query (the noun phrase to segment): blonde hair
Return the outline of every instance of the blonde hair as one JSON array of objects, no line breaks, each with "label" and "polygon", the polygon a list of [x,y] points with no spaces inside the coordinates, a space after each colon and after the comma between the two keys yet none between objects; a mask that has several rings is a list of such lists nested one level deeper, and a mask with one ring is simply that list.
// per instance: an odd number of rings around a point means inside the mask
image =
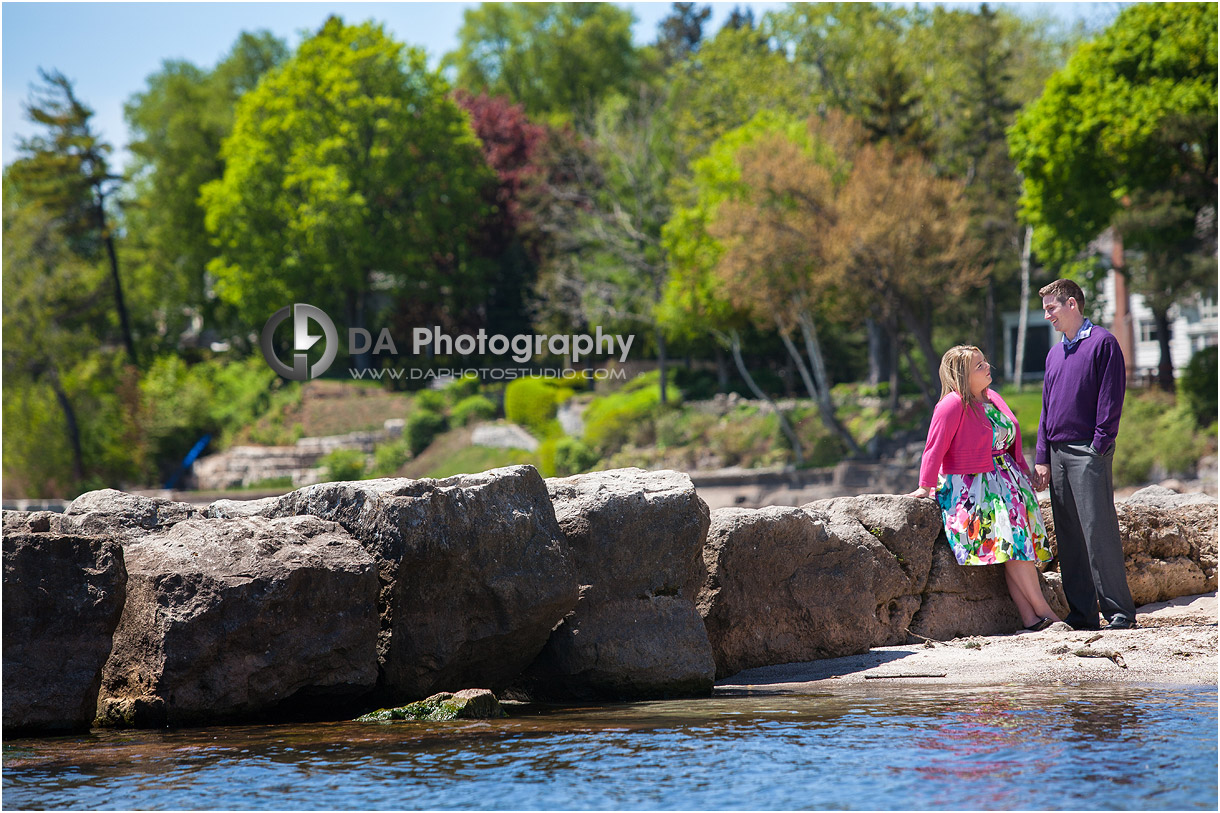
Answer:
[{"label": "blonde hair", "polygon": [[972,394],[969,387],[970,365],[971,356],[975,353],[983,353],[976,346],[959,345],[951,348],[942,356],[939,370],[939,374],[942,384],[941,399],[953,391],[959,395],[966,406],[982,402]]}]

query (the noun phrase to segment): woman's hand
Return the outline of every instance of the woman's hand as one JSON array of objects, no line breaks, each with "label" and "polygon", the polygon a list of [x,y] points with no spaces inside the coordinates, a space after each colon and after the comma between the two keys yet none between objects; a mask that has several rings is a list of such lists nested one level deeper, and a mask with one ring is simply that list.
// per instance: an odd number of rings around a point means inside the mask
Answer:
[{"label": "woman's hand", "polygon": [[931,494],[931,489],[928,487],[921,487],[904,496],[919,498],[930,498]]}]

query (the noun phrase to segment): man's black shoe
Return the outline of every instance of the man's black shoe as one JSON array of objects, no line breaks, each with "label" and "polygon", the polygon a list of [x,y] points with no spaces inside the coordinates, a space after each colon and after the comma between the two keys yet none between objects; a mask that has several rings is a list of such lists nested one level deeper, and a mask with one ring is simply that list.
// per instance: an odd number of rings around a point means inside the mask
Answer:
[{"label": "man's black shoe", "polygon": [[1122,616],[1118,616],[1113,620],[1109,622],[1106,629],[1110,630],[1127,629],[1133,629],[1137,627],[1137,623],[1133,620]]},{"label": "man's black shoe", "polygon": [[1088,622],[1083,622],[1069,617],[1069,618],[1063,620],[1076,631],[1097,631],[1101,628],[1099,623],[1095,621],[1090,623]]}]

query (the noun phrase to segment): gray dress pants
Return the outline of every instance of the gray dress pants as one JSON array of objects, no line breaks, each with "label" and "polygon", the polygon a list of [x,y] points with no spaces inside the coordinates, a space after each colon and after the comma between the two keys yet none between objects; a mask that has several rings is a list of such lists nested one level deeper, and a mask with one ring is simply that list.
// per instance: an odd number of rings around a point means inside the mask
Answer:
[{"label": "gray dress pants", "polygon": [[1050,443],[1051,498],[1058,557],[1064,590],[1069,606],[1068,623],[1079,628],[1095,628],[1099,627],[1098,610],[1110,622],[1123,618],[1135,622],[1135,607],[1126,579],[1125,562],[1114,503],[1112,466],[1113,447],[1104,455],[1097,454],[1088,443]]}]

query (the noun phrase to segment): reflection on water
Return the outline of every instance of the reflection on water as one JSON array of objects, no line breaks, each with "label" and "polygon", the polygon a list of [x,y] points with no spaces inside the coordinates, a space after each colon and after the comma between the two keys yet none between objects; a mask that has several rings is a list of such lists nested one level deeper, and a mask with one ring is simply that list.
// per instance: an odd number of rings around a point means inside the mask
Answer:
[{"label": "reflection on water", "polygon": [[2,763],[5,808],[178,809],[557,809],[890,809],[1216,809],[1217,691],[1210,687],[1109,687],[1011,688],[999,689],[876,691],[819,696],[726,697],[705,700],[561,707],[521,706],[510,720],[443,723],[330,724],[231,727],[151,732],[97,732],[83,736],[6,741]]}]

